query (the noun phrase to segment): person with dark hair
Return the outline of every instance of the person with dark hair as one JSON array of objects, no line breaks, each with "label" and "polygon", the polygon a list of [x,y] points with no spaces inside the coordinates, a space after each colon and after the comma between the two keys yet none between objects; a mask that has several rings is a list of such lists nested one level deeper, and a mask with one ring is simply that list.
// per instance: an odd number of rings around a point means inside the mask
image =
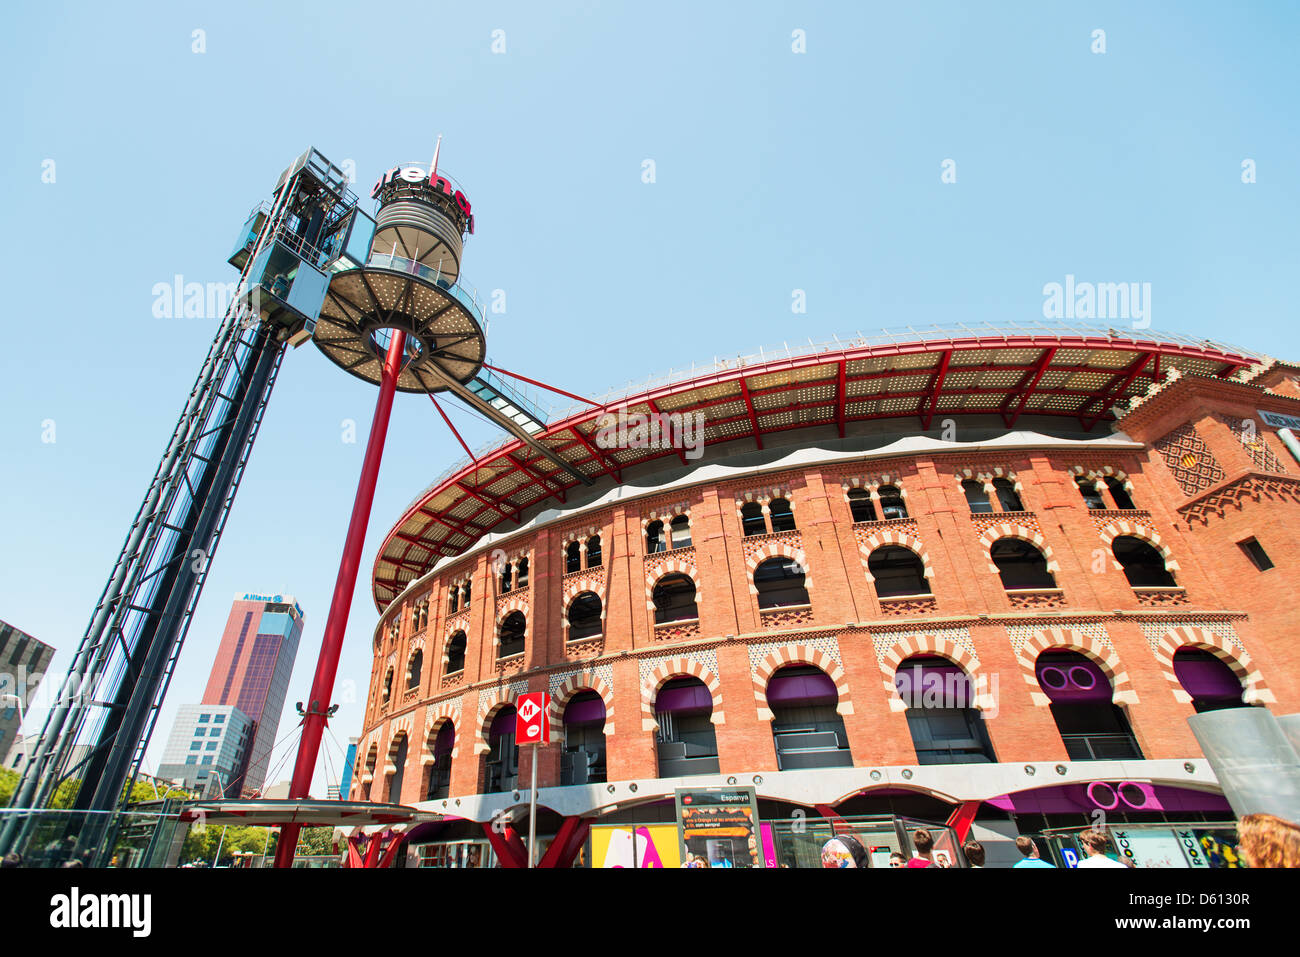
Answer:
[{"label": "person with dark hair", "polygon": [[933,855],[933,837],[927,829],[922,828],[914,831],[912,835],[913,843],[916,853],[912,859],[907,862],[906,866],[910,868],[917,868],[935,866]]},{"label": "person with dark hair", "polygon": [[22,866],[22,860],[21,855],[16,852],[9,852],[4,855],[0,862],[0,869],[18,868]]},{"label": "person with dark hair", "polygon": [[979,842],[969,838],[963,846],[963,851],[971,868],[984,868],[985,862],[985,851],[983,847]]},{"label": "person with dark hair", "polygon": [[1242,817],[1238,826],[1238,848],[1245,863],[1251,868],[1300,868],[1300,825],[1271,814],[1257,813]]},{"label": "person with dark hair", "polygon": [[1105,852],[1110,845],[1110,840],[1103,832],[1095,830],[1085,830],[1079,834],[1078,839],[1087,856],[1076,865],[1077,868],[1123,868],[1127,866],[1118,860],[1108,857]]},{"label": "person with dark hair", "polygon": [[889,868],[903,868],[907,866],[907,860],[904,854],[899,851],[895,851],[890,854]]},{"label": "person with dark hair", "polygon": [[1016,838],[1016,846],[1024,858],[1015,864],[1012,868],[1055,868],[1052,864],[1040,858],[1038,847],[1032,838],[1023,835]]}]

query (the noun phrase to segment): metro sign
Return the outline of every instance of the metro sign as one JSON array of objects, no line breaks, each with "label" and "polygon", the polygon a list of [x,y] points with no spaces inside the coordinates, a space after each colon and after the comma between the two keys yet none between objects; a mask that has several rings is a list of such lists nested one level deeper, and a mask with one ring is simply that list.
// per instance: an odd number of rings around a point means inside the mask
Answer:
[{"label": "metro sign", "polygon": [[542,692],[519,695],[516,707],[516,743],[520,745],[529,743],[536,744],[550,744],[550,726],[549,722],[550,702],[549,694]]}]

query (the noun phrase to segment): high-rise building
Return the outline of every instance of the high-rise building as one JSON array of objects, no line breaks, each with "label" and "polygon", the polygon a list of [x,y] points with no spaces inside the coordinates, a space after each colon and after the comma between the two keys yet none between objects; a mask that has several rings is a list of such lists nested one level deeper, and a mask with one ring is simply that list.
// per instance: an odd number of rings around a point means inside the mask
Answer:
[{"label": "high-rise building", "polygon": [[262,789],[282,712],[302,630],[303,613],[293,596],[245,594],[235,597],[202,700],[203,705],[233,705],[255,724],[243,785],[245,791]]},{"label": "high-rise building", "polygon": [[212,786],[227,798],[262,790],[302,632],[303,613],[293,596],[245,594],[236,596],[216,654],[201,703],[181,706],[158,770],[158,776],[170,780],[183,779],[187,787]]},{"label": "high-rise building", "polygon": [[0,620],[0,754],[7,754],[15,742],[23,718],[54,654],[53,647]]},{"label": "high-rise building", "polygon": [[256,724],[238,708],[230,705],[181,705],[156,776],[167,781],[183,781],[183,786],[190,789],[203,788],[205,792],[231,797],[240,797],[244,773]]}]

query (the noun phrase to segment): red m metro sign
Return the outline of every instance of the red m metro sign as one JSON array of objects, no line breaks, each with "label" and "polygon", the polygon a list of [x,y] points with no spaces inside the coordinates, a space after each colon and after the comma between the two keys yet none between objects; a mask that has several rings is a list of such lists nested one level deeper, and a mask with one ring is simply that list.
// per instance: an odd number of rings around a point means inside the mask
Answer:
[{"label": "red m metro sign", "polygon": [[516,731],[516,744],[548,744],[550,740],[549,712],[550,708],[549,694],[542,692],[519,695],[517,700]]}]

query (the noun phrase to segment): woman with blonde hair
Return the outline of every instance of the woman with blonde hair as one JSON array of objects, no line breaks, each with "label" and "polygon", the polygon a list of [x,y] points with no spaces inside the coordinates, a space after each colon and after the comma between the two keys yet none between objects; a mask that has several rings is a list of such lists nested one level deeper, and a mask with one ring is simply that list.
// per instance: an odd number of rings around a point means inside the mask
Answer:
[{"label": "woman with blonde hair", "polygon": [[1300,825],[1270,814],[1251,814],[1243,817],[1238,824],[1238,849],[1249,868],[1291,868],[1300,867]]}]

